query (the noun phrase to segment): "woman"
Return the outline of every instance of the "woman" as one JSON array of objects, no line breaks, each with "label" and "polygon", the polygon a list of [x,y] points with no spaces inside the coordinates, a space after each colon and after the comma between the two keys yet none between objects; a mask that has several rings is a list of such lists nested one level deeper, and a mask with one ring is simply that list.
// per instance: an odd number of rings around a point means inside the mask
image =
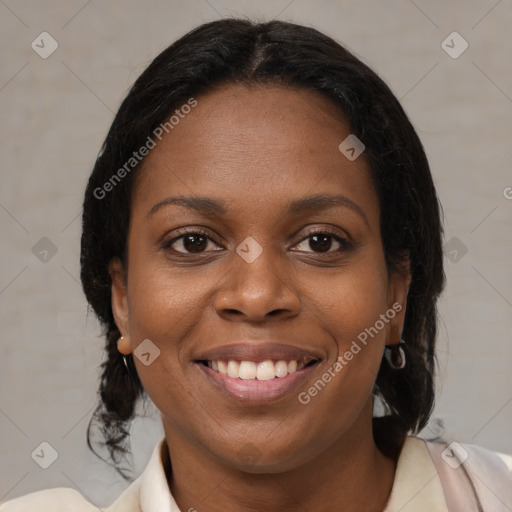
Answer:
[{"label": "woman", "polygon": [[[512,458],[469,445],[428,443],[412,435],[426,425],[434,403],[434,353],[436,334],[436,302],[444,286],[440,208],[423,147],[400,104],[380,78],[339,44],[311,28],[276,21],[258,24],[240,20],[222,20],[200,26],[163,51],[138,79],[120,107],[89,181],[84,201],[81,276],[86,297],[105,327],[107,357],[100,385],[101,402],[91,422],[89,435],[98,425],[116,467],[129,448],[129,425],[140,397],[149,397],[161,413],[165,437],[159,442],[145,471],[107,510],[111,512],[344,510],[349,511],[444,511],[511,510]],[[0,511],[86,511],[98,509],[74,490],[53,488],[4,503]],[[375,397],[384,403],[385,416],[373,418]]]}]

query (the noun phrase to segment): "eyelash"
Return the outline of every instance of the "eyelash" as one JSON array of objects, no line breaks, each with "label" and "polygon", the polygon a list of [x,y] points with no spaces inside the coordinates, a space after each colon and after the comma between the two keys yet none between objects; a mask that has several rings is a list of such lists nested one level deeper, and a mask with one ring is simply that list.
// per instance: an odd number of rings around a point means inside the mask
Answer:
[{"label": "eyelash", "polygon": [[[171,248],[173,244],[188,235],[201,235],[219,245],[222,245],[213,238],[209,232],[201,228],[192,228],[194,229],[177,230],[178,236],[175,236],[171,239],[166,241],[161,245],[164,250],[170,250],[179,255],[199,255],[209,251],[197,252],[199,253],[175,251]],[[338,234],[333,232],[327,228],[319,229],[308,231],[306,235],[294,245],[297,245],[305,241],[312,236],[321,234],[330,236],[331,237],[340,244],[340,248],[334,251],[329,250],[325,252],[305,251],[320,255],[337,253],[349,250],[354,247],[347,239],[342,237]]]}]

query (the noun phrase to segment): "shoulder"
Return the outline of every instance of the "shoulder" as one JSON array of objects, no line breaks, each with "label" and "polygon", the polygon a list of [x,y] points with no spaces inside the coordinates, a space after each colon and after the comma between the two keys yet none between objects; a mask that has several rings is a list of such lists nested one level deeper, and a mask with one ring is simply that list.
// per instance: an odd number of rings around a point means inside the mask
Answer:
[{"label": "shoulder", "polygon": [[512,510],[512,456],[472,444],[460,442],[441,443],[437,442],[425,442],[435,464],[448,500],[458,504],[461,510],[474,510],[469,505],[473,506],[476,511],[479,503],[484,510]]},{"label": "shoulder", "polygon": [[496,476],[500,475],[509,479],[509,483],[512,483],[512,455],[505,454],[476,445],[460,442],[433,442],[427,441],[426,444],[433,457],[442,462],[446,466],[452,469],[456,469],[463,465],[467,469],[471,470],[479,468],[480,470],[489,472]]},{"label": "shoulder", "polygon": [[57,488],[38,491],[13,499],[4,503],[0,504],[0,512],[96,512],[103,510],[106,512],[136,512],[140,511],[139,500],[139,494],[138,479],[122,492],[112,505],[105,508],[100,508],[83,497],[78,491],[68,488]]},{"label": "shoulder", "polygon": [[0,504],[0,512],[97,512],[101,510],[105,512],[139,512],[143,510],[178,510],[169,491],[161,458],[161,450],[165,445],[165,436],[155,447],[149,462],[143,473],[129,485],[111,505],[101,509],[96,505],[85,498],[78,491],[68,488],[57,488],[44,490],[31,493]]},{"label": "shoulder", "polygon": [[468,460],[470,455],[474,461],[479,461],[482,463],[486,462],[490,464],[494,464],[496,468],[508,476],[512,478],[512,455],[490,450],[476,445],[461,443],[461,446],[465,448],[468,452]]},{"label": "shoulder", "polygon": [[78,491],[68,488],[57,488],[53,489],[48,489],[31,493],[8,501],[0,505],[0,512],[88,512],[97,511],[98,508],[85,499]]}]

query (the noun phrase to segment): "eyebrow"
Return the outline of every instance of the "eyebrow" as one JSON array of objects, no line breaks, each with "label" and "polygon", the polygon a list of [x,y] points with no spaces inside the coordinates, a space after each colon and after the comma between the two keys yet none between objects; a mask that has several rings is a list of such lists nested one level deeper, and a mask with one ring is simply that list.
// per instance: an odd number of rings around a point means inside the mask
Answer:
[{"label": "eyebrow", "polygon": [[[341,195],[314,195],[305,197],[292,201],[288,206],[287,215],[296,215],[313,211],[320,211],[328,209],[334,206],[343,206],[353,211],[363,218],[368,227],[369,223],[365,213],[359,205],[345,196]],[[190,210],[194,210],[207,215],[225,215],[229,212],[225,202],[205,197],[197,197],[177,196],[166,198],[155,205],[151,209],[148,213],[148,218],[165,206],[172,205],[180,206]]]}]

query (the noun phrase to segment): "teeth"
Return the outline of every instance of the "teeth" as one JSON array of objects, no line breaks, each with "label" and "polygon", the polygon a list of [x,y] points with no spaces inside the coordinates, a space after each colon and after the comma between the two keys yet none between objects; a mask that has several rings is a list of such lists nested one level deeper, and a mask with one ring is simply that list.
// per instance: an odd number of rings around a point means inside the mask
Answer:
[{"label": "teeth", "polygon": [[213,368],[213,364],[216,363],[217,364],[219,373],[226,376],[228,375],[227,364],[223,361],[217,361],[219,362],[212,361],[211,364],[212,369],[216,370]]},{"label": "teeth", "polygon": [[239,378],[245,380],[271,380],[275,378],[281,378],[304,368],[306,364],[303,360],[299,361],[295,360],[286,361],[282,360],[275,361],[267,360],[260,362],[228,360],[230,361],[219,360],[208,362],[208,366],[213,370],[223,375],[233,378]]},{"label": "teeth", "polygon": [[288,363],[288,373],[294,373],[297,369],[297,361],[293,360]]},{"label": "teeth", "polygon": [[285,377],[288,373],[288,365],[286,361],[278,361],[275,365],[275,373],[276,377]]},{"label": "teeth", "polygon": [[257,370],[257,374],[256,376],[257,380],[270,380],[275,378],[275,369],[273,361],[267,360],[259,363]]},{"label": "teeth", "polygon": [[[249,380],[255,379],[257,375],[258,369],[256,363],[249,361],[242,361],[240,364],[238,377],[242,379]],[[212,367],[213,370],[213,364]]]},{"label": "teeth", "polygon": [[240,365],[237,361],[230,360],[228,363],[227,372],[228,376],[234,378],[239,378],[239,371]]}]

